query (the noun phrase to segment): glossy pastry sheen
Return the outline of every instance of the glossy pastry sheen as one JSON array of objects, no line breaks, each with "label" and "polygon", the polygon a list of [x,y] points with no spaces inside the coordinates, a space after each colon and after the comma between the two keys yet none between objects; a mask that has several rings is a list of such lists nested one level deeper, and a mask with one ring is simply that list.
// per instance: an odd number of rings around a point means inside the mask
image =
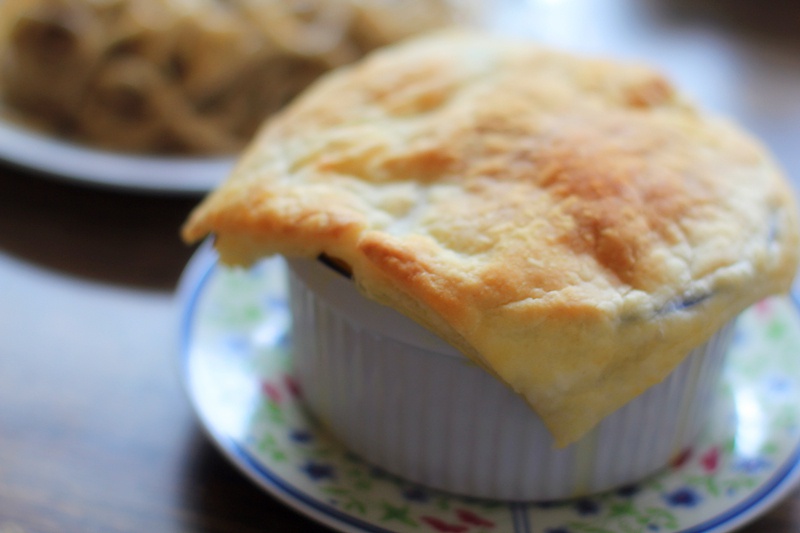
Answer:
[{"label": "glossy pastry sheen", "polygon": [[328,75],[263,129],[229,180],[195,209],[184,229],[184,238],[193,242],[212,232],[223,261],[245,265],[267,254],[314,256],[323,253],[346,262],[365,295],[394,307],[433,330],[524,397],[563,446],[578,439],[604,417],[667,376],[686,355],[747,306],[770,294],[787,291],[798,264],[798,222],[793,196],[779,171],[760,145],[730,125],[700,114],[661,76],[647,68],[572,56],[528,44],[465,33],[443,33],[385,49],[356,65]]}]

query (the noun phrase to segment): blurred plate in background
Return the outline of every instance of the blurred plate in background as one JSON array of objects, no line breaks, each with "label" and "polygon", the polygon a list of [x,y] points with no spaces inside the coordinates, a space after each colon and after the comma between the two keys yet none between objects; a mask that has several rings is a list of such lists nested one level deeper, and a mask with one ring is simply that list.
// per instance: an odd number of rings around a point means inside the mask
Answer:
[{"label": "blurred plate in background", "polygon": [[110,152],[80,146],[35,133],[0,120],[0,160],[60,179],[84,184],[132,190],[170,194],[205,194],[224,179],[234,164],[234,157],[215,157],[211,158],[193,157],[144,156]]}]

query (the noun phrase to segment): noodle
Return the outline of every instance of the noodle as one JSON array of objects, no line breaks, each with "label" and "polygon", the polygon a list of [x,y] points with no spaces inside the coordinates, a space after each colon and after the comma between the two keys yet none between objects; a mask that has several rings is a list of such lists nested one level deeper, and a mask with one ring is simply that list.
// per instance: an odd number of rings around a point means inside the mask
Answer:
[{"label": "noodle", "polygon": [[113,150],[154,153],[224,154],[236,152],[248,141],[263,119],[278,110],[323,72],[354,60],[369,50],[422,31],[455,22],[469,11],[463,3],[457,8],[446,0],[0,0],[0,94],[8,117],[68,138]]}]

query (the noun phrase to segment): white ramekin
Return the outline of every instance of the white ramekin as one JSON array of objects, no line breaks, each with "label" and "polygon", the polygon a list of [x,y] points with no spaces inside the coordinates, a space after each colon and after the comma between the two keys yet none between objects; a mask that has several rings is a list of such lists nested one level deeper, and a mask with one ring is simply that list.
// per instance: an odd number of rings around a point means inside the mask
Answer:
[{"label": "white ramekin", "polygon": [[542,501],[583,495],[630,484],[664,467],[683,450],[690,447],[705,422],[733,328],[731,324],[694,352],[665,380],[602,421],[596,429],[576,444],[559,450],[541,421],[521,398],[432,333],[396,311],[364,298],[347,278],[316,260],[289,260],[290,298],[293,315],[293,366],[308,408],[343,444],[369,462],[393,474],[430,487],[472,497],[511,500]]}]

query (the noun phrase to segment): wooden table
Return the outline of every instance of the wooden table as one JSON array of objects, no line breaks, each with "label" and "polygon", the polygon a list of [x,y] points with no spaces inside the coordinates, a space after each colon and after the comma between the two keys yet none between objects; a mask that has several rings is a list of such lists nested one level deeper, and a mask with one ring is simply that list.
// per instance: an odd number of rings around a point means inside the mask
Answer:
[{"label": "wooden table", "polygon": [[[231,467],[203,436],[179,382],[176,367],[175,283],[192,251],[177,239],[178,227],[198,198],[94,188],[39,176],[4,165],[0,169],[0,533],[65,532],[305,532],[326,531],[262,492]],[[606,15],[582,2],[549,2],[538,36],[564,46],[589,47],[629,57],[653,57],[708,107],[733,115],[766,140],[792,175],[800,179],[800,41],[800,2],[765,3],[756,11],[745,1],[606,2]],[[785,533],[800,531],[800,492],[794,491],[786,501],[743,531]],[[578,3],[590,11],[585,20],[565,6]],[[580,43],[573,28],[586,28]]]},{"label": "wooden table", "polygon": [[176,317],[172,291],[191,250],[179,241],[176,229],[196,199],[159,197],[82,188],[39,178],[4,166],[0,171],[0,533],[66,532],[257,531],[325,531],[262,493],[227,464],[201,433],[179,382],[176,363]]}]

